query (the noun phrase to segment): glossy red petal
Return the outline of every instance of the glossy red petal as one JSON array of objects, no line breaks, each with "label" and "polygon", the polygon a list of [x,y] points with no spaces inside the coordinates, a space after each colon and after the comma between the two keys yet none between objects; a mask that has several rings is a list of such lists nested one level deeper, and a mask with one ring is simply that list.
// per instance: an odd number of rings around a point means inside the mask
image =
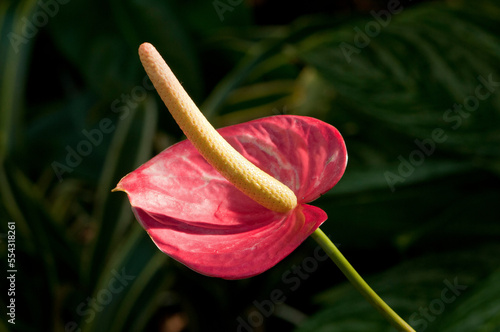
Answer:
[{"label": "glossy red petal", "polygon": [[250,224],[214,227],[201,221],[185,223],[179,220],[163,215],[152,214],[138,207],[134,207],[134,212],[159,249],[190,268],[204,275],[229,279],[240,279],[249,277],[262,273],[275,265],[300,245],[327,217],[323,210],[312,206],[302,205],[288,214],[262,220],[257,220]]},{"label": "glossy red petal", "polygon": [[310,202],[331,189],[340,179],[344,173],[347,162],[347,153],[344,141],[337,129],[330,125],[317,119],[303,116],[282,115],[259,119],[249,122],[220,129],[219,132],[243,155],[259,167],[276,178],[289,187],[295,192],[299,203]]},{"label": "glossy red petal", "polygon": [[[264,208],[240,192],[211,167],[194,148],[189,141],[183,141],[169,148],[121,180],[116,188],[127,192],[136,216],[156,244],[162,251],[191,268],[203,274],[231,279],[250,277],[269,269],[290,253],[312,233],[328,217],[321,209],[303,204],[287,214],[281,214]],[[224,128],[218,130],[237,150],[254,163],[290,187],[296,193],[300,204],[314,199],[331,188],[342,176],[347,158],[343,141],[337,130],[331,126],[316,119],[296,116],[275,116]]]}]

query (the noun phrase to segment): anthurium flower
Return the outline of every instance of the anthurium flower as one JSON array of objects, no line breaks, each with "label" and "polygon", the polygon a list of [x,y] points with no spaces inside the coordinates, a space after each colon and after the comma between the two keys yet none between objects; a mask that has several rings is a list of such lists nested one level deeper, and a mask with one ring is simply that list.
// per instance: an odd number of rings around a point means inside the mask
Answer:
[{"label": "anthurium flower", "polygon": [[158,92],[188,139],[170,147],[122,179],[116,189],[127,193],[135,216],[161,251],[201,274],[228,279],[239,279],[254,276],[272,267],[293,251],[327,219],[326,213],[319,208],[307,204],[332,188],[343,175],[347,161],[346,147],[340,133],[331,125],[310,117],[288,115],[272,116],[215,130],[202,115],[153,46],[146,43],[139,48],[140,59]]}]

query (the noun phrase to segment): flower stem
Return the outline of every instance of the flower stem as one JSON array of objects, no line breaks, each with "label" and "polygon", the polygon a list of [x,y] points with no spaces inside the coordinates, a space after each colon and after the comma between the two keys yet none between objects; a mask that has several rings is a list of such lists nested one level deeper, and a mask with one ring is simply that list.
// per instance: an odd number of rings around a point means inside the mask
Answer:
[{"label": "flower stem", "polygon": [[373,290],[362,278],[337,248],[325,234],[323,231],[318,228],[311,236],[322,248],[340,269],[352,284],[367,300],[374,307],[399,331],[410,331],[415,332],[415,330],[392,310]]}]

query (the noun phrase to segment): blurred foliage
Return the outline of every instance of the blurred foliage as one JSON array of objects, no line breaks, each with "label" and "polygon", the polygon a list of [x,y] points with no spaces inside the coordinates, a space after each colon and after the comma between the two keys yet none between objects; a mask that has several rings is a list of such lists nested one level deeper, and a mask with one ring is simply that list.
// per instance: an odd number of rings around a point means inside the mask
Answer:
[{"label": "blurred foliage", "polygon": [[[237,2],[217,10],[212,1],[52,1],[14,0],[0,2],[0,179],[1,257],[7,270],[7,221],[16,224],[16,325],[9,324],[4,313],[0,320],[0,330],[25,331],[293,331],[391,331],[386,322],[350,285],[331,262],[321,262],[312,273],[298,275],[293,271],[314,253],[314,243],[309,240],[273,269],[248,280],[228,281],[200,276],[160,253],[136,221],[124,194],[110,192],[120,178],[183,136],[147,81],[138,59],[137,46],[145,40],[154,44],[216,128],[265,116],[285,113],[315,116],[340,129],[348,146],[349,166],[339,185],[313,203],[326,210],[330,218],[322,227],[378,293],[419,331],[500,331],[500,274],[498,268],[500,229],[500,129],[500,7],[495,1],[437,1],[408,5],[392,1],[358,1],[346,7],[312,1],[289,10],[296,15],[287,21],[282,7],[272,5],[273,1]],[[273,290],[281,290],[286,301],[267,312],[259,305],[268,301]],[[2,278],[0,303],[6,307],[8,282]],[[257,314],[267,316],[259,326],[248,325]]]}]

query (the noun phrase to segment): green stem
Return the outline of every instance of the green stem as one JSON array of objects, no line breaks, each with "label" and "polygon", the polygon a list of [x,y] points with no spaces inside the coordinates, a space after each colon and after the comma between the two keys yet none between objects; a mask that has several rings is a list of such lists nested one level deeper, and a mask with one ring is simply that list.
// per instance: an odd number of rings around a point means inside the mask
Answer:
[{"label": "green stem", "polygon": [[358,291],[366,298],[368,302],[378,310],[394,327],[400,331],[408,331],[415,332],[415,330],[393,311],[373,290],[362,278],[337,248],[325,234],[323,231],[318,228],[311,236],[322,248],[339,268]]}]

